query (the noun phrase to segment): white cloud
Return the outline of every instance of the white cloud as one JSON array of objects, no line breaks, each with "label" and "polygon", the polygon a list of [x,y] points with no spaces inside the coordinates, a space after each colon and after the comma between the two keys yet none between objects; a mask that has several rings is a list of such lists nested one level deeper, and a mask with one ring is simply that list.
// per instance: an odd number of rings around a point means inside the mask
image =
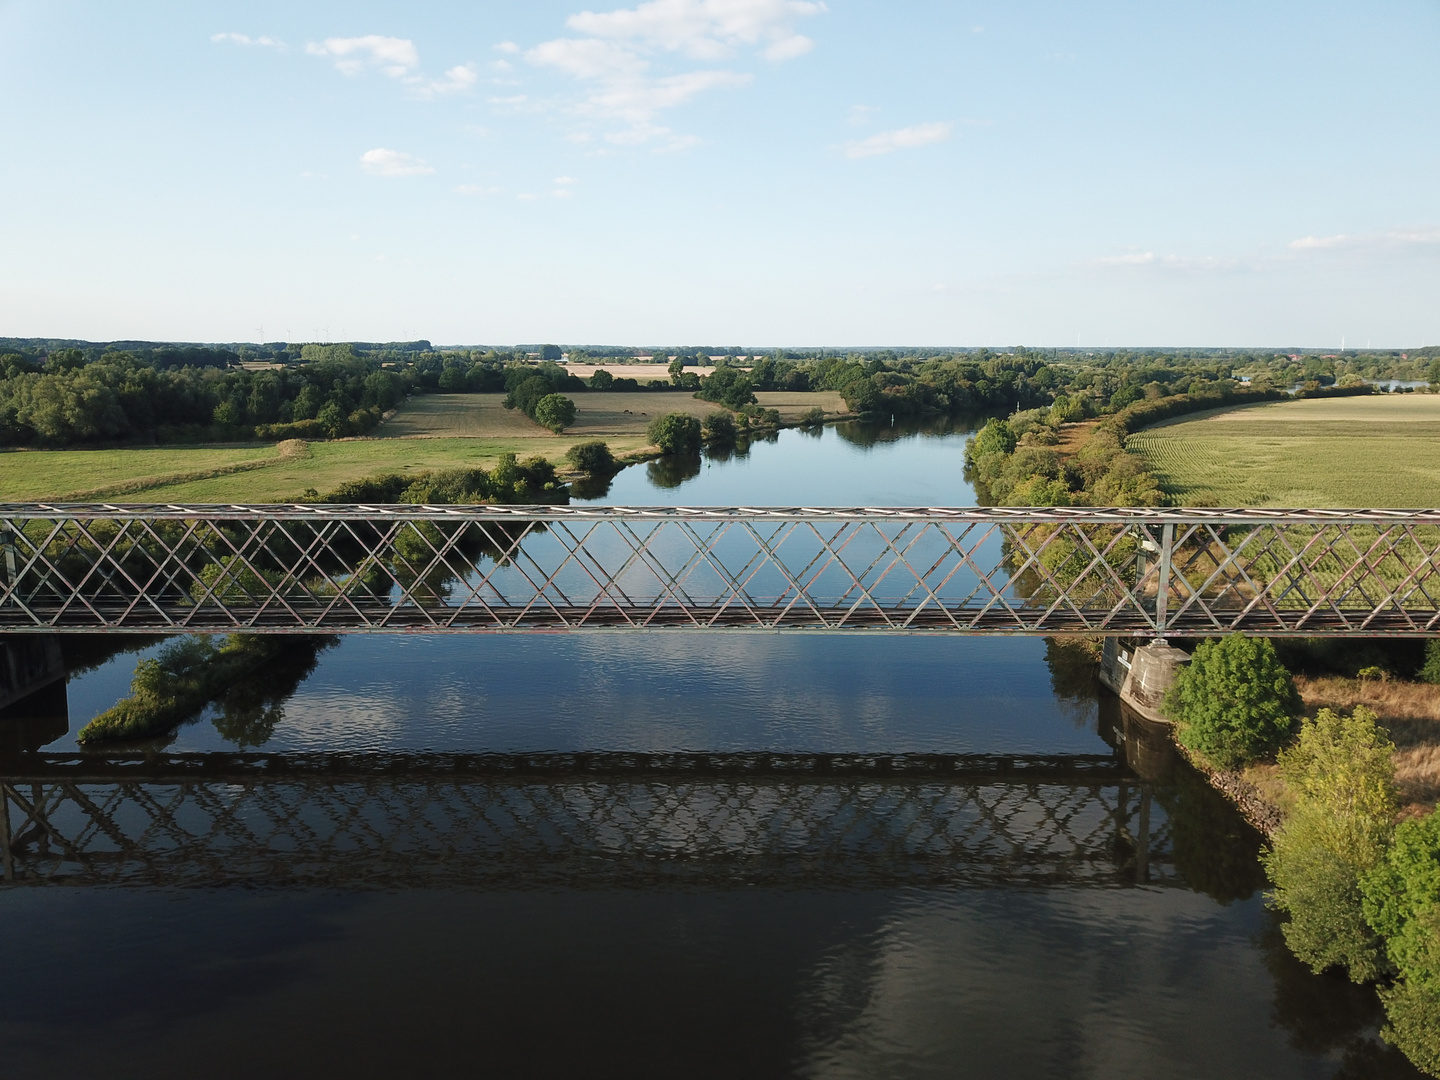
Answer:
[{"label": "white cloud", "polygon": [[375,148],[364,153],[360,159],[362,170],[372,175],[389,178],[434,174],[435,169],[422,160],[404,152],[383,148]]},{"label": "white cloud", "polygon": [[1324,237],[1308,236],[1293,241],[1287,246],[1290,250],[1298,252],[1329,251],[1373,252],[1391,252],[1423,250],[1440,244],[1440,227],[1427,226],[1396,228],[1383,233],[1357,234],[1338,234]]},{"label": "white cloud", "polygon": [[896,151],[947,141],[951,137],[953,126],[950,122],[931,122],[880,133],[861,141],[849,144],[846,148],[846,157],[853,159],[882,155]]},{"label": "white cloud", "polygon": [[544,42],[525,53],[527,62],[559,71],[590,85],[570,112],[594,120],[624,123],[626,130],[609,132],[605,140],[618,145],[652,144],[671,151],[699,142],[695,137],[679,135],[657,122],[658,113],[684,105],[705,91],[746,86],[753,77],[738,71],[710,69],[659,75],[652,73],[652,58],[658,53],[676,53],[694,60],[710,61],[728,57],[743,47],[755,50],[764,58],[780,61],[809,52],[814,43],[793,29],[797,20],[827,11],[825,4],[814,0],[650,0],[637,6],[604,12],[584,11],[567,19],[567,27],[581,35]]},{"label": "white cloud", "polygon": [[636,7],[600,13],[584,11],[566,20],[571,29],[598,38],[630,40],[708,61],[730,55],[739,46],[764,46],[765,55],[772,59],[785,59],[808,51],[812,44],[793,30],[795,20],[827,11],[825,3],[802,0],[651,0]]},{"label": "white cloud", "polygon": [[503,188],[474,184],[462,184],[453,188],[454,193],[470,197],[481,197],[503,193]]},{"label": "white cloud", "polygon": [[353,38],[329,38],[320,43],[310,42],[306,47],[306,52],[312,55],[334,58],[336,68],[348,75],[358,74],[368,66],[376,67],[389,76],[399,78],[407,76],[420,65],[418,53],[412,40],[376,35],[367,35]]},{"label": "white cloud", "polygon": [[880,110],[876,107],[857,104],[852,106],[847,117],[847,124],[858,125],[868,123],[871,117]]},{"label": "white cloud", "polygon": [[526,102],[528,99],[527,95],[521,94],[512,96],[496,97],[491,97],[487,100],[489,104],[503,106],[517,106]]},{"label": "white cloud", "polygon": [[561,176],[555,178],[552,182],[558,186],[574,185],[580,182],[578,179],[566,176]]},{"label": "white cloud", "polygon": [[411,96],[427,98],[466,91],[472,88],[478,80],[478,69],[471,63],[453,67],[447,70],[441,79],[418,82],[410,87]]},{"label": "white cloud", "polygon": [[1157,261],[1154,252],[1133,252],[1109,256],[1099,257],[1091,260],[1091,265],[1100,266],[1126,266],[1149,265]]},{"label": "white cloud", "polygon": [[521,50],[519,46],[515,43],[510,41],[504,41],[493,46],[494,50],[504,53],[511,54],[518,54]]},{"label": "white cloud", "polygon": [[229,42],[242,46],[259,46],[284,50],[286,46],[284,42],[267,36],[253,37],[244,34],[231,32],[212,34],[210,40],[214,42]]}]

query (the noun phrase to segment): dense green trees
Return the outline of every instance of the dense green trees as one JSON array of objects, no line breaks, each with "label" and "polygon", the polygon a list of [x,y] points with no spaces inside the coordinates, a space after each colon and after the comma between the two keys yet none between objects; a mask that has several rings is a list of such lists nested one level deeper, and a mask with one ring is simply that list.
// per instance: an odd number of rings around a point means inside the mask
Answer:
[{"label": "dense green trees", "polygon": [[1323,708],[1313,720],[1303,720],[1296,743],[1279,755],[1279,764],[1294,802],[1264,861],[1275,890],[1273,903],[1290,917],[1283,930],[1291,951],[1318,973],[1336,965],[1345,967],[1356,982],[1378,979],[1387,969],[1384,944],[1363,911],[1361,880],[1381,862],[1392,832],[1395,801],[1393,746],[1376,726],[1374,714],[1361,706],[1348,717]]},{"label": "dense green trees", "polygon": [[58,352],[38,367],[12,355],[0,361],[6,376],[0,382],[0,445],[61,446],[141,438],[161,441],[255,433],[267,438],[359,433],[376,425],[384,411],[399,403],[410,385],[405,376],[349,354],[330,353],[316,362],[280,370],[253,371],[210,367],[161,367],[122,352],[107,353],[88,363],[77,349]]},{"label": "dense green trees", "polygon": [[1196,648],[1189,664],[1181,668],[1163,703],[1166,712],[1176,724],[1176,737],[1186,747],[1220,768],[1235,769],[1275,752],[1289,739],[1302,705],[1292,678],[1280,661],[1270,640],[1234,634],[1221,639],[1205,641]]},{"label": "dense green trees", "polygon": [[673,413],[654,419],[648,426],[647,437],[662,453],[669,455],[691,456],[699,453],[702,441],[702,429],[700,421],[695,417],[685,413]]},{"label": "dense green trees", "polygon": [[702,380],[697,395],[702,399],[718,403],[732,409],[738,409],[756,401],[749,373],[739,369],[726,366],[717,368],[710,376]]}]

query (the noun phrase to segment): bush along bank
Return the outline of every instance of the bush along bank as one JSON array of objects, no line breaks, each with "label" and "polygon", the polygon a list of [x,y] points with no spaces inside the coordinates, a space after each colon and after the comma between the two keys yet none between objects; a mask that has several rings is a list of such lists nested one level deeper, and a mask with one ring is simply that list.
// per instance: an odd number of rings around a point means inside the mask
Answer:
[{"label": "bush along bank", "polygon": [[1219,388],[1136,401],[1098,419],[1076,448],[1064,455],[1058,448],[1062,441],[1062,425],[1086,419],[1091,406],[1090,398],[1059,396],[1050,407],[1015,412],[1006,420],[992,419],[966,443],[966,476],[975,483],[980,500],[988,505],[1027,506],[1165,506],[1168,499],[1140,457],[1125,450],[1125,439],[1141,428],[1174,417],[1213,408],[1286,398],[1279,391]]},{"label": "bush along bank", "polygon": [[1235,636],[1201,645],[1166,697],[1165,710],[1175,723],[1175,741],[1213,778],[1215,769],[1234,770],[1275,757],[1283,787],[1278,799],[1282,813],[1262,859],[1274,888],[1268,899],[1286,918],[1282,931],[1292,952],[1317,973],[1340,968],[1356,983],[1376,983],[1389,1022],[1381,1034],[1428,1074],[1440,1077],[1440,817],[1435,814],[1397,824],[1394,746],[1369,709],[1359,705],[1348,715],[1322,707],[1313,718],[1296,719],[1301,705],[1295,687],[1270,641]]}]

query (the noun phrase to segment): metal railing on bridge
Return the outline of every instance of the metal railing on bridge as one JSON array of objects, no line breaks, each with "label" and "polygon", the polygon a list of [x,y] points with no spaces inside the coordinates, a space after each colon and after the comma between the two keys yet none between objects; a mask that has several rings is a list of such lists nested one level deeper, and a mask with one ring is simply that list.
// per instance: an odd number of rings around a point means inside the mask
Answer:
[{"label": "metal railing on bridge", "polygon": [[1425,635],[1440,632],[1440,511],[1021,508],[745,508],[741,507],[37,505],[0,505],[0,632],[228,632],[293,633],[721,629],[1186,636],[1241,632],[1270,635]]}]

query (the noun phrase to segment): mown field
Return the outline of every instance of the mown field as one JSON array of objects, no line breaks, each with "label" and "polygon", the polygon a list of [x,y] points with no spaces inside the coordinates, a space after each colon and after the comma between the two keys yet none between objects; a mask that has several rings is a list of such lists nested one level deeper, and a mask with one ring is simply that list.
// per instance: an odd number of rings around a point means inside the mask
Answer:
[{"label": "mown field", "polygon": [[[683,393],[582,395],[576,425],[559,437],[500,404],[504,395],[428,395],[415,398],[378,430],[375,437],[311,443],[288,454],[275,445],[132,447],[92,450],[0,450],[0,501],[264,502],[297,500],[308,488],[324,494],[346,481],[378,473],[493,466],[503,454],[540,455],[559,464],[569,446],[602,437],[617,455],[633,454],[646,446],[645,428],[656,415],[679,410],[702,416],[718,407]],[[759,394],[763,404],[793,418],[817,404],[833,413],[845,410],[837,394]]]},{"label": "mown field", "polygon": [[1297,507],[1367,507],[1428,508],[1440,505],[1440,395],[1379,396],[1270,403],[1179,418],[1142,431],[1129,438],[1128,448],[1143,455],[1167,492],[1186,505]]}]

